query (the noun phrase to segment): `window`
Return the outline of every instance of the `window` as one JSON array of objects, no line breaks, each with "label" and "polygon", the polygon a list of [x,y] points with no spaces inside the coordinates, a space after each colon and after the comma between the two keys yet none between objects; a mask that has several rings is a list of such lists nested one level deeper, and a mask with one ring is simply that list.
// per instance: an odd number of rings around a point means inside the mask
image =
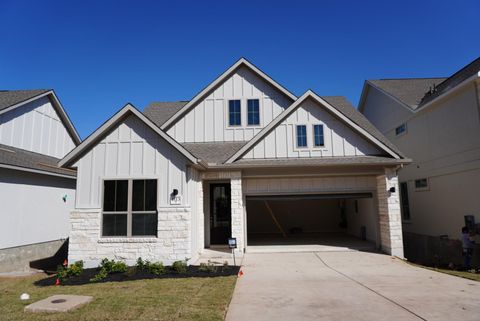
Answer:
[{"label": "window", "polygon": [[103,211],[102,236],[157,236],[157,180],[150,179],[148,180],[104,180]]},{"label": "window", "polygon": [[421,179],[417,179],[414,181],[415,185],[415,189],[418,190],[427,190],[429,187],[427,178],[423,178]]},{"label": "window", "polygon": [[324,145],[324,134],[323,125],[314,125],[314,146],[317,147],[323,147]]},{"label": "window", "polygon": [[407,128],[406,127],[406,123],[404,123],[399,126],[395,128],[395,135],[398,136],[405,133]]},{"label": "window", "polygon": [[229,103],[229,125],[232,126],[240,126],[241,124],[241,101],[239,100],[230,100]]},{"label": "window", "polygon": [[297,130],[297,147],[307,147],[307,139],[306,126],[304,125],[298,125],[296,126]]},{"label": "window", "polygon": [[248,125],[258,125],[260,124],[259,105],[259,100],[257,99],[249,99],[247,102],[247,109],[248,115],[247,119],[248,121]]},{"label": "window", "polygon": [[402,219],[405,221],[409,221],[410,219],[409,199],[408,196],[408,183],[406,182],[401,182],[399,188],[400,186],[400,195],[401,207]]}]

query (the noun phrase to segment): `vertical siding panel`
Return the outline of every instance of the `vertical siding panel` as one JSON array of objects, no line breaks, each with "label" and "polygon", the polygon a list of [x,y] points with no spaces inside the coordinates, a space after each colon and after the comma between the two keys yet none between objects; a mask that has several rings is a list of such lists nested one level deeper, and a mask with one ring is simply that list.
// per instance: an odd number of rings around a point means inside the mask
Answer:
[{"label": "vertical siding panel", "polygon": [[130,151],[131,143],[129,142],[122,142],[119,144],[118,163],[118,175],[129,175],[130,173],[130,161],[131,155]]},{"label": "vertical siding panel", "polygon": [[131,158],[132,164],[132,170],[131,174],[135,176],[136,174],[137,176],[143,173],[143,142],[132,142]]},{"label": "vertical siding panel", "polygon": [[204,102],[201,102],[194,110],[194,115],[195,119],[194,130],[195,134],[194,141],[197,142],[203,142],[204,140],[204,129],[203,125],[204,121],[204,110],[205,106]]},{"label": "vertical siding panel", "polygon": [[213,141],[216,139],[214,138],[215,132],[215,128],[214,121],[215,123],[214,108],[214,100],[206,100],[205,103],[205,118],[204,122],[205,134],[205,141]]},{"label": "vertical siding panel", "polygon": [[214,141],[224,141],[224,131],[226,118],[225,120],[224,115],[224,109],[223,100],[219,99],[215,99],[214,102],[214,124],[213,122],[214,130],[214,137],[215,135]]}]

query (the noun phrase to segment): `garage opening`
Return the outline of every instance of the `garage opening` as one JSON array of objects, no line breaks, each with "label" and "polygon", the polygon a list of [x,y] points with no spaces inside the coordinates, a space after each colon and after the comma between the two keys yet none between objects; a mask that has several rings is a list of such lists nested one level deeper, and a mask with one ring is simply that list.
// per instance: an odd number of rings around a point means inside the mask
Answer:
[{"label": "garage opening", "polygon": [[377,237],[377,212],[374,205],[372,193],[350,193],[346,194],[266,195],[246,196],[247,222],[247,247],[249,252],[268,250],[333,250],[347,249],[364,250],[374,250]]}]

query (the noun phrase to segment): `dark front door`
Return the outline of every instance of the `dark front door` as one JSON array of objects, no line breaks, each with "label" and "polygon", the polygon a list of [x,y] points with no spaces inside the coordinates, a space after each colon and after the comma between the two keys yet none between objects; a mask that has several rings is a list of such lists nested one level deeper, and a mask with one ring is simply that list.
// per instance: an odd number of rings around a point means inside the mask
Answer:
[{"label": "dark front door", "polygon": [[222,184],[210,184],[210,244],[228,244],[228,239],[231,235],[231,189],[229,183]]}]

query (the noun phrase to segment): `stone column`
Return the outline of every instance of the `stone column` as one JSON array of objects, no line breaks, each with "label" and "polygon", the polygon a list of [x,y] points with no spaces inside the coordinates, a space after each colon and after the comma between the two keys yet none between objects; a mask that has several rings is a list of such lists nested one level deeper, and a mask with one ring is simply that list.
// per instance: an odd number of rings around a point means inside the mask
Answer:
[{"label": "stone column", "polygon": [[234,172],[230,179],[231,185],[231,223],[232,237],[237,238],[237,248],[236,253],[243,256],[243,251],[245,246],[244,237],[244,209],[243,198],[242,185],[241,172]]},{"label": "stone column", "polygon": [[[393,256],[404,258],[402,228],[399,193],[398,178],[394,169],[386,169],[384,175],[377,176],[377,187],[378,209],[381,246],[383,251]],[[391,192],[389,191],[391,187],[395,188],[395,192]]]}]

